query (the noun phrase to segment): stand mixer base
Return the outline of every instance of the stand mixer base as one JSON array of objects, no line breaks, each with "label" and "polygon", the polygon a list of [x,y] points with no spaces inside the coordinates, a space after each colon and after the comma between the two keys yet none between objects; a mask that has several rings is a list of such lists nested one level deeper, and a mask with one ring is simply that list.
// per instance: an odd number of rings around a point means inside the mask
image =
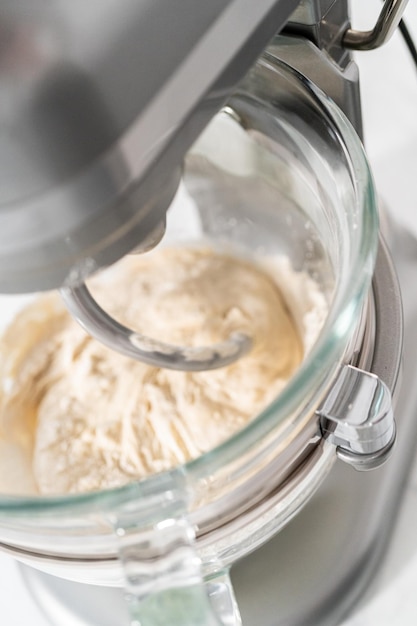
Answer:
[{"label": "stand mixer base", "polygon": [[[405,344],[402,386],[396,409],[398,440],[392,456],[383,467],[368,473],[358,472],[339,461],[312,499],[291,523],[263,547],[236,564],[232,570],[232,578],[244,626],[335,626],[346,616],[372,581],[377,567],[385,553],[414,455],[417,436],[417,390],[414,379],[417,366],[417,354],[412,350],[417,344],[417,293],[415,289],[415,274],[417,267],[417,243],[406,231],[393,236],[392,251],[403,294],[405,333]],[[68,582],[21,565],[21,571],[24,581],[50,623],[68,626],[109,626],[129,624],[121,590]]]}]

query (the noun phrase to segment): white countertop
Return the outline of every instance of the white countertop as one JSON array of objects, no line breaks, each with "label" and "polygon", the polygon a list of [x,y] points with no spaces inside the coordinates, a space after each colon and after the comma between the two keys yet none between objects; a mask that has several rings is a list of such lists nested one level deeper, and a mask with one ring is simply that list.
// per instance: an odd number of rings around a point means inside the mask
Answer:
[{"label": "white countertop", "polygon": [[[417,235],[417,69],[413,66],[400,34],[396,33],[391,41],[383,48],[377,51],[358,54],[357,59],[361,72],[364,115],[365,140],[369,157],[379,192],[395,217]],[[417,452],[416,463],[409,477],[402,506],[391,543],[375,583],[350,618],[344,621],[342,626],[416,626],[417,619]],[[21,626],[26,623],[35,626],[49,626],[23,585],[18,568],[12,559],[0,554],[0,590],[1,624],[5,626]],[[355,27],[370,28],[381,5],[380,0],[355,0],[353,4],[353,19]],[[405,15],[408,27],[417,43],[417,0],[411,0]]]}]

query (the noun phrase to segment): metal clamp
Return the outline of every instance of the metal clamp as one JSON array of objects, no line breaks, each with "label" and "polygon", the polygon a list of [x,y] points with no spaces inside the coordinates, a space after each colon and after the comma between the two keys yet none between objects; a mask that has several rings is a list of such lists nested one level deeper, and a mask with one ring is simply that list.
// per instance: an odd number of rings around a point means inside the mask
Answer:
[{"label": "metal clamp", "polygon": [[372,50],[379,47],[389,40],[401,20],[403,13],[409,0],[386,0],[382,8],[380,15],[374,28],[368,31],[360,31],[352,29],[348,29],[345,33],[343,39],[343,47],[356,50]]},{"label": "metal clamp", "polygon": [[323,437],[336,445],[338,457],[360,470],[372,469],[382,464],[386,459],[395,441],[395,425],[392,408],[391,394],[387,386],[375,375],[352,366],[348,365],[342,367],[337,379],[321,408],[317,410]]}]

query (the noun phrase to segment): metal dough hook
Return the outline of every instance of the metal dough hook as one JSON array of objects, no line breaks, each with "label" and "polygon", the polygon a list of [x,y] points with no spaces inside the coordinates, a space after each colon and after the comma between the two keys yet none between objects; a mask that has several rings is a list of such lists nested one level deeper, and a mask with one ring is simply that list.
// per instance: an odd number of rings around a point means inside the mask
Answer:
[{"label": "metal dough hook", "polygon": [[210,346],[196,347],[186,347],[171,345],[143,335],[128,328],[118,322],[102,309],[93,297],[85,284],[82,283],[76,286],[62,288],[60,291],[67,308],[71,314],[89,334],[108,347],[129,357],[156,367],[187,371],[202,371],[220,368],[232,363],[248,352],[252,344],[251,339],[243,333],[232,333],[227,340]]}]

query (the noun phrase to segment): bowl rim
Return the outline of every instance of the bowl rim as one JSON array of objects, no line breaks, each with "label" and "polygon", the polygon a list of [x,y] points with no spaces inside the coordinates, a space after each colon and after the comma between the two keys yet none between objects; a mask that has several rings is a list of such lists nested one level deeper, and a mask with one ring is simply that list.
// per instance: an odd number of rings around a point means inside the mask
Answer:
[{"label": "bowl rim", "polygon": [[63,509],[78,510],[82,509],[107,510],[117,502],[126,502],[146,491],[161,491],[168,482],[197,481],[214,473],[243,454],[253,442],[268,435],[279,424],[297,409],[299,390],[303,390],[304,397],[311,397],[323,388],[330,371],[335,371],[345,348],[351,328],[351,321],[358,316],[370,286],[377,251],[379,226],[376,197],[371,171],[360,139],[344,114],[331,99],[307,78],[285,62],[277,59],[272,63],[270,55],[257,61],[268,69],[282,73],[309,94],[331,125],[347,157],[355,190],[355,199],[361,223],[354,236],[359,238],[357,249],[357,257],[351,267],[350,278],[332,305],[324,326],[312,349],[276,399],[265,409],[238,432],[211,450],[180,466],[115,488],[83,493],[52,496],[32,495],[28,496],[0,495],[0,514],[41,513],[50,514]]}]

